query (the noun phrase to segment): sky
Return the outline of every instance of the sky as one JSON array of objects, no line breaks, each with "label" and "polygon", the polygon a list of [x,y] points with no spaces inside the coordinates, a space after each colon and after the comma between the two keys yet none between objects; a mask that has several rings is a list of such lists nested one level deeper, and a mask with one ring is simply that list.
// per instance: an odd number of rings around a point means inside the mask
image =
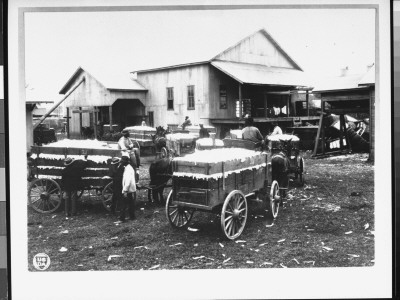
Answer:
[{"label": "sky", "polygon": [[25,14],[25,57],[27,96],[33,100],[58,100],[64,96],[58,93],[78,67],[82,66],[90,72],[90,68],[129,74],[136,70],[209,60],[238,41],[262,28],[266,29],[278,43],[310,76],[315,77],[338,75],[341,68],[348,66],[350,73],[364,73],[367,65],[375,62],[375,12],[371,9],[318,9],[265,9],[235,10],[119,12],[34,12]]}]

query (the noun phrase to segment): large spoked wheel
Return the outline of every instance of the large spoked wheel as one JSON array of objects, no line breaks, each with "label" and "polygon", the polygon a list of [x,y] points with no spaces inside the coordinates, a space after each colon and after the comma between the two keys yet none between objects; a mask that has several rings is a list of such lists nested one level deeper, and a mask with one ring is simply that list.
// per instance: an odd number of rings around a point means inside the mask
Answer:
[{"label": "large spoked wheel", "polygon": [[268,211],[267,216],[271,218],[276,218],[278,214],[281,198],[279,190],[279,186],[278,182],[274,180],[272,183],[269,196],[266,200],[266,204]]},{"label": "large spoked wheel", "polygon": [[304,184],[304,170],[305,166],[304,159],[301,157],[299,160],[299,182],[301,185],[302,187]]},{"label": "large spoked wheel", "polygon": [[194,209],[186,208],[178,205],[174,203],[173,198],[173,190],[171,190],[168,196],[166,203],[166,214],[167,218],[172,226],[176,228],[186,228],[188,225],[193,215],[194,211]]},{"label": "large spoked wheel", "polygon": [[111,207],[112,201],[113,192],[112,181],[105,186],[105,187],[102,192],[102,203],[105,208],[107,211],[111,211]]},{"label": "large spoked wheel", "polygon": [[248,207],[247,206],[247,201],[243,193],[239,190],[235,190],[230,192],[226,198],[223,205],[221,215],[221,228],[223,232],[228,239],[233,240],[239,237],[244,229],[246,223]]},{"label": "large spoked wheel", "polygon": [[62,192],[60,187],[58,183],[51,179],[43,179],[39,178],[32,181],[29,189],[28,196],[29,203],[32,208],[36,211],[40,213],[51,213],[57,210],[60,206],[62,202]]}]

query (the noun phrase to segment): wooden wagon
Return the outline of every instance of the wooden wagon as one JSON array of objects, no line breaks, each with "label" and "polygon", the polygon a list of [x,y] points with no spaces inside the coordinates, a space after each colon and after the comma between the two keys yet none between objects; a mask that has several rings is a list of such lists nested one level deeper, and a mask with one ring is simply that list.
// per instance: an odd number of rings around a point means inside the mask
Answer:
[{"label": "wooden wagon", "polygon": [[83,159],[87,155],[88,162],[82,178],[82,184],[81,189],[78,193],[78,199],[86,191],[95,191],[97,196],[96,199],[100,198],[105,208],[110,211],[112,192],[111,178],[108,175],[111,158],[116,156],[120,156],[121,150],[107,148],[103,149],[80,148],[36,146],[32,146],[31,153],[32,153],[31,168],[34,178],[29,184],[28,193],[28,201],[31,208],[40,213],[50,213],[55,211],[61,206],[63,199],[63,193],[61,183],[61,173],[64,167],[64,158],[68,156],[77,159]]},{"label": "wooden wagon", "polygon": [[145,126],[133,126],[124,128],[130,132],[130,138],[135,145],[135,148],[137,144],[137,146],[141,152],[139,153],[143,153],[146,149],[150,149],[154,154],[155,150],[155,147],[154,142],[152,137],[156,134],[156,129],[151,127]]},{"label": "wooden wagon", "polygon": [[166,216],[172,226],[176,228],[183,228],[187,226],[196,210],[220,214],[221,229],[226,237],[232,240],[237,238],[241,235],[246,223],[248,211],[247,201],[252,200],[262,203],[268,211],[268,215],[273,218],[277,216],[281,199],[280,200],[279,186],[276,180],[268,187],[267,172],[267,153],[263,152],[239,148],[235,148],[234,141],[230,140],[231,148],[216,149],[200,151],[172,161],[173,174],[172,179],[172,189],[168,196],[166,204]]}]

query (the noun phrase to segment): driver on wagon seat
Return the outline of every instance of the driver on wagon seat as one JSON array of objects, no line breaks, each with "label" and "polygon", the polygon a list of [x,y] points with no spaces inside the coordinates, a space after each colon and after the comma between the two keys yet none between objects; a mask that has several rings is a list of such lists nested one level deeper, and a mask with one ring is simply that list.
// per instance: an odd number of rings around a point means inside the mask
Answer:
[{"label": "driver on wagon seat", "polygon": [[257,143],[262,143],[263,139],[263,137],[260,132],[258,128],[253,126],[254,121],[252,117],[248,117],[245,121],[245,128],[242,129],[242,139],[251,141]]}]

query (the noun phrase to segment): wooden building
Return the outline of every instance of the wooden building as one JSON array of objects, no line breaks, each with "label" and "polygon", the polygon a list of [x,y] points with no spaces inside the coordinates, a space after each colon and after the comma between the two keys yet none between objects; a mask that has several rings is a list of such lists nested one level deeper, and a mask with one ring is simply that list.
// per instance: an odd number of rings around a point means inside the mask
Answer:
[{"label": "wooden building", "polygon": [[[295,109],[291,94],[295,91],[309,90],[309,82],[302,69],[279,45],[266,30],[262,29],[243,39],[234,45],[209,60],[167,67],[136,71],[132,72],[138,82],[149,91],[145,94],[145,108],[150,124],[175,127],[183,122],[185,116],[189,116],[193,124],[202,124],[216,126],[219,137],[224,137],[225,132],[244,123],[243,116],[248,115],[252,116],[263,134],[267,133],[271,127],[270,122],[275,121],[283,123],[287,126],[292,126],[295,115]],[[298,122],[307,121],[319,118],[306,115],[297,118]]]},{"label": "wooden building", "polygon": [[140,84],[126,75],[113,74],[106,71],[100,71],[86,70],[81,67],[80,66],[66,83],[60,91],[60,94],[71,94],[65,99],[64,104],[66,108],[67,128],[70,138],[81,138],[81,127],[99,128],[95,124],[104,124],[112,130],[119,130],[123,127],[140,124],[145,114],[145,103],[147,90]]},{"label": "wooden building", "polygon": [[[320,154],[324,155],[326,153],[325,144],[325,135],[324,116],[327,114],[335,114],[340,116],[340,132],[341,130],[340,147],[340,151],[351,151],[352,147],[345,127],[345,114],[367,114],[369,117],[369,160],[374,162],[374,142],[375,120],[375,68],[373,64],[368,69],[366,73],[362,74],[346,75],[335,78],[329,81],[324,86],[316,87],[313,93],[320,94],[321,100],[321,112],[318,131],[315,142],[315,146],[313,154],[315,156]],[[345,138],[346,143],[342,142]]]}]

